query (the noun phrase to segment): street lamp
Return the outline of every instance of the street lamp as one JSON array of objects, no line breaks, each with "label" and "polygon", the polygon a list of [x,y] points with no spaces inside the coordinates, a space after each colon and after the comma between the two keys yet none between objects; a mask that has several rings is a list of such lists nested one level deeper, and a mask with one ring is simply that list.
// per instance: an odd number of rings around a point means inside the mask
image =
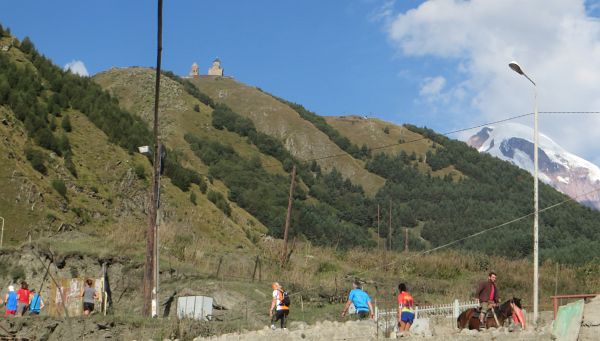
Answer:
[{"label": "street lamp", "polygon": [[533,324],[537,326],[538,314],[539,288],[538,286],[539,282],[539,261],[538,246],[539,242],[538,235],[539,222],[538,217],[538,212],[539,208],[538,201],[538,135],[539,137],[538,128],[538,115],[537,92],[537,88],[536,84],[523,70],[516,61],[513,61],[508,64],[512,70],[528,79],[534,85],[534,217],[533,236],[534,240],[533,245],[534,258],[533,291]]}]

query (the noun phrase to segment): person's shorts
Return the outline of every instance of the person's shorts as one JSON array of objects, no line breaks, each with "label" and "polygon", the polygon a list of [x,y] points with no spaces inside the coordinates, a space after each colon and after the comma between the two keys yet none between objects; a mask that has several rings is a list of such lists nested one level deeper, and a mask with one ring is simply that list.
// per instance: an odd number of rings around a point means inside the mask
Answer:
[{"label": "person's shorts", "polygon": [[38,315],[41,313],[38,311],[30,311],[29,314],[32,315]]},{"label": "person's shorts", "polygon": [[370,312],[368,311],[357,311],[357,313],[356,313],[359,319],[368,319],[370,316]]},{"label": "person's shorts", "polygon": [[16,314],[16,310],[6,310],[5,315],[5,316],[14,315]]},{"label": "person's shorts", "polygon": [[403,311],[401,314],[401,321],[406,323],[408,324],[412,324],[414,321],[415,314],[413,312]]},{"label": "person's shorts", "polygon": [[17,313],[21,315],[27,312],[28,303],[19,301],[17,304]]},{"label": "person's shorts", "polygon": [[92,312],[94,309],[94,303],[92,303],[84,302],[83,304],[83,308],[85,312],[86,310]]}]

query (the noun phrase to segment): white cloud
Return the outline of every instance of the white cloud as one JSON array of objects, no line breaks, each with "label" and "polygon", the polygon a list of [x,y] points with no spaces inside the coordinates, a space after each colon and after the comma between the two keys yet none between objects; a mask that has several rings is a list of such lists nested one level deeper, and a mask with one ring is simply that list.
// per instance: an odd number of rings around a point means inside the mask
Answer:
[{"label": "white cloud", "polygon": [[89,76],[89,74],[85,65],[82,60],[74,60],[64,65],[64,70],[68,70],[75,74],[82,76]]},{"label": "white cloud", "polygon": [[444,87],[446,83],[446,79],[440,75],[435,77],[428,77],[423,80],[419,94],[422,96],[432,98],[439,96]]},{"label": "white cloud", "polygon": [[[435,78],[448,79],[448,75],[441,75],[423,83],[420,92],[421,96],[442,92],[453,95],[449,98],[453,105],[460,103],[464,112],[480,112],[481,118],[471,116],[466,122],[492,121],[509,115],[533,111],[533,92],[531,84],[508,68],[508,61],[517,60],[525,70],[538,84],[539,107],[541,111],[587,111],[600,110],[600,23],[598,19],[588,16],[583,0],[501,0],[437,0],[424,2],[416,8],[403,13],[388,15],[385,21],[387,36],[401,53],[407,56],[444,61],[455,65],[453,79],[459,78],[455,85]],[[593,160],[600,160],[600,150],[595,143],[600,137],[600,115],[567,116],[563,115],[547,115],[540,118],[540,130],[551,137],[568,150]]]}]

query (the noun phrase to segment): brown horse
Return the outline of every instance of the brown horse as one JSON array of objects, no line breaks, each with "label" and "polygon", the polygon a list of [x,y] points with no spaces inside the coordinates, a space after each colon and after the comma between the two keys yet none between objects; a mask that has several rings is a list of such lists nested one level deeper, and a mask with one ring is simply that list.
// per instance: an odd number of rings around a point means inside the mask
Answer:
[{"label": "brown horse", "polygon": [[[489,328],[502,326],[507,319],[512,316],[513,312],[512,305],[510,304],[514,304],[521,309],[521,303],[519,298],[513,298],[494,308],[494,311],[497,319],[497,323],[492,312],[484,318],[484,327]],[[480,319],[474,315],[480,308],[470,308],[460,314],[457,320],[457,325],[459,329],[469,328],[470,329],[480,329]]]}]

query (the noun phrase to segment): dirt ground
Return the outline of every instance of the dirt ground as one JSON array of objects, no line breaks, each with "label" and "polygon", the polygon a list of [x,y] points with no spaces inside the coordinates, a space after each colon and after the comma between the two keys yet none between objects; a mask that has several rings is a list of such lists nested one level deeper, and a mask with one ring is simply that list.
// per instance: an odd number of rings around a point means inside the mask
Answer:
[{"label": "dirt ground", "polygon": [[401,336],[394,333],[386,333],[384,326],[380,324],[379,328],[373,320],[361,321],[337,322],[324,321],[310,326],[302,323],[291,323],[288,330],[272,330],[268,327],[255,331],[222,335],[217,337],[207,338],[197,338],[193,340],[208,340],[223,341],[246,340],[250,341],[267,340],[279,340],[283,337],[287,340],[373,340],[391,338],[410,340],[426,339],[431,340],[515,340],[552,340],[550,324],[541,325],[537,330],[530,329],[524,330],[509,328],[490,329],[482,332],[465,330],[458,332],[450,318],[441,320],[431,320],[426,332],[410,333]]}]

